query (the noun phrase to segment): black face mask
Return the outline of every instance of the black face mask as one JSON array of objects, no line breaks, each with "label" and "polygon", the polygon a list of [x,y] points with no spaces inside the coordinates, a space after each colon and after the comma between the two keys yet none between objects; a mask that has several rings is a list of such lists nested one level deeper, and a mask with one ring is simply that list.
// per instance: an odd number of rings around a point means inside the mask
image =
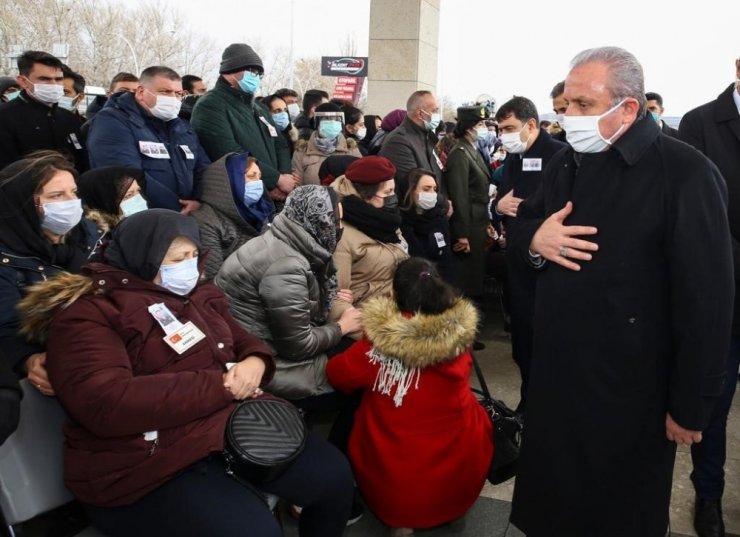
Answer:
[{"label": "black face mask", "polygon": [[398,198],[396,194],[393,194],[384,198],[383,199],[383,207],[382,209],[393,214],[399,214],[399,209]]}]

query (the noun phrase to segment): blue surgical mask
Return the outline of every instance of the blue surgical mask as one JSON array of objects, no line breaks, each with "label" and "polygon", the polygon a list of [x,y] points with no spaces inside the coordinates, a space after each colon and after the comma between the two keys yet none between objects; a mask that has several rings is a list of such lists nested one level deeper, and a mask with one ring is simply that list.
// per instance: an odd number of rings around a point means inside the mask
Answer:
[{"label": "blue surgical mask", "polygon": [[658,112],[650,111],[650,113],[653,118],[656,122],[656,123],[659,122],[660,118],[660,114]]},{"label": "blue surgical mask", "polygon": [[489,139],[488,138],[488,129],[485,127],[477,127],[476,129],[475,127],[476,135],[476,139],[481,141]]},{"label": "blue surgical mask", "polygon": [[429,121],[424,120],[424,124],[427,131],[431,131],[432,132],[436,131],[436,130],[439,125],[441,121],[441,116],[438,112],[432,113],[427,112],[423,110],[421,111],[430,116]]},{"label": "blue surgical mask", "polygon": [[245,187],[243,199],[244,203],[248,206],[257,203],[262,197],[264,193],[264,186],[262,180],[258,180],[254,181],[250,181],[245,183]]},{"label": "blue surgical mask", "polygon": [[332,140],[338,137],[342,130],[342,123],[337,120],[324,119],[319,123],[318,132],[320,137]]},{"label": "blue surgical mask", "polygon": [[136,194],[130,198],[122,201],[119,206],[124,217],[130,216],[134,214],[149,209],[146,201],[141,194]]},{"label": "blue surgical mask", "polygon": [[283,110],[283,112],[274,113],[272,116],[274,122],[281,131],[287,128],[290,122],[289,116],[287,112]]},{"label": "blue surgical mask", "polygon": [[199,281],[200,275],[198,268],[198,256],[177,263],[160,266],[161,286],[176,294],[183,296],[191,292],[195,287]]},{"label": "blue surgical mask", "polygon": [[242,91],[248,94],[256,94],[260,87],[261,81],[260,77],[254,74],[249,71],[245,71],[241,80],[238,81],[238,85]]},{"label": "blue surgical mask", "polygon": [[46,230],[57,235],[64,235],[77,225],[81,220],[83,212],[80,199],[73,199],[73,200],[53,202],[42,204],[44,214],[41,220],[41,227]]},{"label": "blue surgical mask", "polygon": [[20,89],[15,91],[9,92],[4,95],[6,101],[9,102],[13,100],[19,96],[21,92],[20,93]]}]

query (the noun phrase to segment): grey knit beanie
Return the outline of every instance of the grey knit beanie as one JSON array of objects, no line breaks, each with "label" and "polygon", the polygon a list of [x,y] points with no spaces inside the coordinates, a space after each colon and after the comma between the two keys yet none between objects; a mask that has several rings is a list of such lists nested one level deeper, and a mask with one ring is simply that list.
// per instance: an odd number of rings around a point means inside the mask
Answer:
[{"label": "grey knit beanie", "polygon": [[261,73],[265,72],[262,61],[255,51],[249,45],[241,43],[236,43],[228,46],[223,52],[219,72],[221,74],[239,71],[251,67],[258,68]]}]

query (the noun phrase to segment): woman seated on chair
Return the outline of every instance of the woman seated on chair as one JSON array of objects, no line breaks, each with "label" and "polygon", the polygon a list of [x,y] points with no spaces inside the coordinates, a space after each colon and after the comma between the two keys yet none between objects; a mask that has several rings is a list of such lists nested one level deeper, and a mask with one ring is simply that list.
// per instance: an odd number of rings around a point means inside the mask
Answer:
[{"label": "woman seated on chair", "polygon": [[493,454],[493,435],[490,419],[470,389],[469,379],[473,365],[469,349],[475,337],[478,315],[474,306],[446,284],[430,261],[416,257],[400,263],[393,280],[394,297],[376,297],[367,301],[363,307],[365,337],[329,362],[326,373],[333,386],[346,393],[364,390],[349,441],[349,455],[356,480],[365,501],[378,518],[392,528],[391,536],[412,535],[412,528],[427,528],[452,521],[465,513],[477,499],[488,473]]},{"label": "woman seated on chair", "polygon": [[191,214],[199,222],[202,245],[207,256],[205,268],[205,279],[212,281],[225,259],[250,239],[259,235],[272,220],[275,212],[275,206],[264,186],[262,179],[262,174],[256,159],[245,153],[229,153],[210,165],[204,173],[200,207]]},{"label": "woman seated on chair", "polygon": [[15,306],[32,284],[42,281],[60,272],[77,272],[92,253],[100,235],[94,224],[83,218],[83,211],[75,182],[76,172],[72,164],[60,154],[52,151],[42,151],[4,167],[0,173],[0,345],[11,369],[20,377],[27,375],[30,383],[45,395],[54,395],[45,367],[46,355],[43,345],[28,342],[19,334],[19,318]]},{"label": "woman seated on chair", "polygon": [[[292,401],[333,392],[325,377],[326,352],[339,344],[342,336],[361,329],[360,312],[351,307],[351,293],[338,289],[332,256],[341,232],[341,210],[337,194],[327,187],[315,185],[298,186],[288,197],[283,211],[276,216],[270,229],[260,236],[247,242],[226,260],[214,281],[229,296],[235,317],[242,326],[267,342],[276,353],[277,371],[269,389],[274,393]],[[346,302],[348,306],[336,322],[328,322],[330,307],[337,301]]]},{"label": "woman seated on chair", "polygon": [[99,243],[99,247],[91,258],[98,261],[103,246],[109,242],[113,229],[124,218],[148,208],[145,193],[146,182],[143,170],[136,168],[121,166],[105,166],[82,173],[77,180],[78,194],[83,204],[85,218],[93,222],[102,234]]},{"label": "woman seated on chair", "polygon": [[[261,340],[242,329],[229,313],[228,300],[216,286],[201,281],[200,239],[196,220],[168,210],[154,209],[128,216],[117,227],[105,252],[105,263],[88,264],[80,275],[66,275],[35,288],[24,303],[24,330],[30,337],[47,334],[48,370],[59,399],[67,413],[65,452],[65,483],[84,505],[95,527],[111,537],[181,536],[259,537],[283,535],[278,523],[255,490],[227,475],[222,453],[226,423],[238,401],[257,396],[275,372],[271,351]],[[300,519],[300,536],[341,536],[352,504],[352,478],[345,458],[326,442],[309,434],[304,450],[280,476],[259,488],[303,507]]]},{"label": "woman seated on chair", "polygon": [[[352,302],[337,301],[332,305],[331,319],[336,320],[350,307],[360,307],[369,297],[389,295],[391,291],[393,275],[399,263],[409,257],[407,244],[400,231],[401,219],[395,188],[395,167],[388,159],[378,156],[367,156],[352,162],[346,170],[345,175],[339,177],[330,185],[342,196],[344,231],[334,253],[334,262],[336,266],[338,285],[352,291]],[[358,339],[362,334],[354,333],[351,337]]]}]

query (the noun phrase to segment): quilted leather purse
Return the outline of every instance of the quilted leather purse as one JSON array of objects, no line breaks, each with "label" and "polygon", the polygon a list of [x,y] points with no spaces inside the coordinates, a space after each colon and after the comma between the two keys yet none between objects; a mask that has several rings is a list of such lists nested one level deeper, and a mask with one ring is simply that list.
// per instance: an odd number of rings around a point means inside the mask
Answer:
[{"label": "quilted leather purse", "polygon": [[258,484],[270,481],[278,477],[301,452],[305,445],[307,435],[305,423],[298,409],[290,402],[266,394],[260,397],[243,401],[233,411],[226,425],[224,455],[228,472],[251,483]]}]

